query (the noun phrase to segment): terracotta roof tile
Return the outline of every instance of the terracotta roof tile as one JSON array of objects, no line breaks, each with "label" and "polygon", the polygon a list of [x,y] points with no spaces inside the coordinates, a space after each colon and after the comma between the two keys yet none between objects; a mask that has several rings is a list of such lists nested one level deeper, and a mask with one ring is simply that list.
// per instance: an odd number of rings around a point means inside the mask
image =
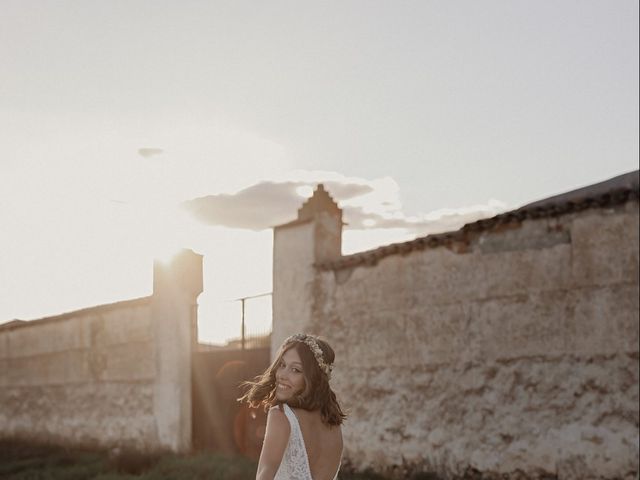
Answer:
[{"label": "terracotta roof tile", "polygon": [[629,201],[639,201],[639,171],[634,171],[599,183],[531,203],[517,209],[500,214],[488,219],[483,219],[465,225],[457,231],[429,235],[405,242],[383,246],[375,249],[346,256],[334,261],[317,263],[316,267],[321,270],[336,270],[353,267],[359,265],[375,265],[380,258],[399,253],[406,254],[412,251],[452,244],[456,242],[465,242],[469,240],[470,235],[493,229],[497,226],[521,222],[527,219],[535,219],[559,216],[592,208],[604,208],[623,204]]}]

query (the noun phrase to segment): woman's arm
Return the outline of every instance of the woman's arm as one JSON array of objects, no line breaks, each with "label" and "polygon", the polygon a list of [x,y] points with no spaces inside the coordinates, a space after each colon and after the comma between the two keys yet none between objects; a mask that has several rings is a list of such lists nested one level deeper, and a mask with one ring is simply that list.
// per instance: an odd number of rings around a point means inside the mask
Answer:
[{"label": "woman's arm", "polygon": [[257,470],[256,480],[273,480],[282,460],[289,439],[290,431],[290,426],[285,414],[279,407],[273,407],[268,412],[265,436]]}]

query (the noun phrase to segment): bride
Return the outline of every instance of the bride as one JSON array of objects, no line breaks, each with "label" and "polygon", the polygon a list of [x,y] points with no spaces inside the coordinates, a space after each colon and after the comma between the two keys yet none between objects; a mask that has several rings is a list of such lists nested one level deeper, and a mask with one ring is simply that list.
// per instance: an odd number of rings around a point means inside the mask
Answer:
[{"label": "bride", "polygon": [[280,348],[272,365],[253,382],[246,382],[249,391],[239,400],[248,402],[253,408],[263,405],[268,411],[265,437],[258,465],[256,480],[336,480],[340,465],[343,446],[341,425],[345,417],[329,384],[335,353],[328,343],[312,335],[297,334],[287,338]]}]

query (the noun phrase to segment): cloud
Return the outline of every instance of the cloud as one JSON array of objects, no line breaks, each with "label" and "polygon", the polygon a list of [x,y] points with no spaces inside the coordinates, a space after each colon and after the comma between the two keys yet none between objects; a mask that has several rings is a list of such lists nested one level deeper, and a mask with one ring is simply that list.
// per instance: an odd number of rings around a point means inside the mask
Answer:
[{"label": "cloud", "polygon": [[335,172],[296,171],[275,179],[258,183],[234,193],[221,193],[197,198],[183,202],[181,206],[203,223],[243,229],[261,230],[294,220],[300,207],[318,183],[323,183],[326,189],[343,210],[343,218],[346,223],[345,229],[357,230],[404,229],[407,233],[417,236],[458,229],[466,223],[493,216],[506,210],[507,206],[496,200],[491,200],[486,204],[468,206],[460,208],[442,209],[419,215],[408,216],[403,212],[397,183],[390,177],[371,180],[345,176]]},{"label": "cloud", "polygon": [[457,230],[467,223],[473,222],[480,219],[494,216],[507,210],[507,204],[493,199],[486,204],[480,204],[455,208],[441,209],[424,214],[409,216],[405,215],[401,210],[382,214],[375,212],[366,212],[361,208],[352,208],[345,211],[346,221],[350,229],[395,229],[402,228],[418,237],[430,234]]},{"label": "cloud", "polygon": [[164,149],[147,147],[145,148],[139,148],[138,150],[138,154],[144,158],[148,158],[153,156],[160,155],[164,153]]},{"label": "cloud", "polygon": [[266,181],[251,186],[233,194],[220,194],[201,197],[183,202],[182,207],[194,215],[197,219],[206,224],[253,230],[262,230],[294,219],[298,208],[304,199],[296,192],[298,188],[305,185],[301,183],[287,182],[278,183]]}]

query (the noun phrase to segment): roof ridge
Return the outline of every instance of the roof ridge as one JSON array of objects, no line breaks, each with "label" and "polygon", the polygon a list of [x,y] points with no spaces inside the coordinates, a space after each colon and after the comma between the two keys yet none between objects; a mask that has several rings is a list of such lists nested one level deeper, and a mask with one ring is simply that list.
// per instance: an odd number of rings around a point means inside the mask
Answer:
[{"label": "roof ridge", "polygon": [[136,298],[117,301],[105,304],[101,304],[82,308],[53,315],[29,320],[16,319],[0,324],[0,329],[11,329],[24,327],[43,322],[48,322],[61,320],[77,316],[81,316],[93,313],[101,312],[138,305],[142,305],[151,302],[153,296],[145,296]]}]

